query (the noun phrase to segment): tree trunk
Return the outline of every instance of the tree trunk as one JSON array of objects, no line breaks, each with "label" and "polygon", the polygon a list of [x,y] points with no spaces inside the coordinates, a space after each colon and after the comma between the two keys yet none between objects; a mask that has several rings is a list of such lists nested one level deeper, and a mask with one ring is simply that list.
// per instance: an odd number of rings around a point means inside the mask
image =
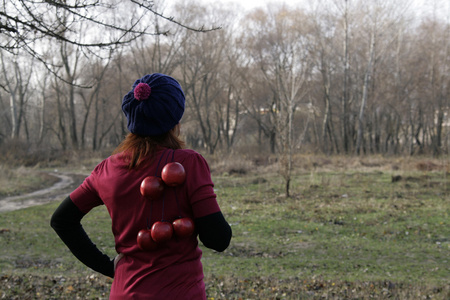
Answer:
[{"label": "tree trunk", "polygon": [[375,32],[372,30],[369,51],[369,59],[367,69],[365,73],[363,85],[363,92],[361,102],[360,110],[358,120],[357,142],[356,145],[356,154],[361,154],[361,150],[363,141],[365,116],[365,110],[367,102],[368,94],[368,89],[372,74],[372,70],[374,61],[375,41]]},{"label": "tree trunk", "polygon": [[350,126],[349,122],[348,99],[348,92],[349,70],[350,66],[349,65],[349,53],[348,48],[349,40],[348,17],[348,0],[345,0],[344,25],[344,46],[343,44],[344,60],[343,62],[344,66],[343,86],[342,99],[342,132],[342,136],[344,153],[348,154],[350,150],[349,125]]},{"label": "tree trunk", "polygon": [[10,104],[11,124],[11,132],[10,136],[12,140],[18,138],[19,132],[19,124],[17,112],[16,97],[16,95],[14,91],[10,91]]}]

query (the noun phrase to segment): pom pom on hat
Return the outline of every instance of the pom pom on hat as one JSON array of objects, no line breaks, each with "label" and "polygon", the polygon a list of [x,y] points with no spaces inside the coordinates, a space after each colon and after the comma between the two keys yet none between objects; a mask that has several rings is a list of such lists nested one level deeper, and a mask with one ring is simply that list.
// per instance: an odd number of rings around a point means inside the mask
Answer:
[{"label": "pom pom on hat", "polygon": [[170,76],[158,73],[154,73],[143,77],[135,81],[132,90],[125,95],[122,102],[122,109],[128,121],[127,126],[130,132],[143,136],[151,136],[162,135],[170,130],[179,123],[183,115],[185,107],[185,96],[179,83]]},{"label": "pom pom on hat", "polygon": [[151,87],[146,83],[139,83],[134,90],[134,97],[138,100],[140,101],[148,99],[151,93]]}]

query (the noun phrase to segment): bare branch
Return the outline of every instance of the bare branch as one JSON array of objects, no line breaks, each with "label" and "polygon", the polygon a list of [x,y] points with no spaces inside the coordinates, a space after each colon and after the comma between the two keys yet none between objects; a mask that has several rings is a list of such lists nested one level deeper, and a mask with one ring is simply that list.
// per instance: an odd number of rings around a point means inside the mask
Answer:
[{"label": "bare branch", "polygon": [[[214,27],[206,30],[203,25],[199,28],[194,28],[156,11],[154,7],[153,1],[142,1],[130,0],[130,5],[139,12],[135,14],[128,25],[116,25],[104,14],[116,12],[118,2],[99,0],[91,0],[75,1],[69,5],[66,1],[46,0],[42,1],[20,0],[12,2],[1,2],[0,7],[0,34],[1,38],[0,48],[11,52],[21,47],[37,40],[49,39],[67,43],[84,48],[104,48],[125,45],[145,35],[167,35],[169,31],[160,31],[158,27],[152,31],[146,26],[144,21],[149,13],[173,23],[183,28],[197,32],[206,32],[220,29],[220,27]],[[101,35],[99,41],[87,41],[85,35],[82,39],[71,37],[65,33],[79,33],[75,26],[87,21],[88,26],[98,27],[98,32],[108,30],[117,36],[106,39],[106,35]]]},{"label": "bare branch", "polygon": [[[198,28],[194,28],[190,26],[184,24],[178,21],[172,16],[173,17],[168,17],[160,13],[153,9],[153,5],[151,0],[150,4],[144,5],[146,4],[139,2],[141,1],[134,0],[130,0],[130,1],[151,12],[157,16],[162,18],[168,21],[186,29],[197,32],[209,32],[217,30],[219,30],[223,27],[217,26],[219,27],[213,27],[209,29],[205,29],[203,24],[202,26]],[[147,1],[142,1],[145,2],[149,2]]]}]

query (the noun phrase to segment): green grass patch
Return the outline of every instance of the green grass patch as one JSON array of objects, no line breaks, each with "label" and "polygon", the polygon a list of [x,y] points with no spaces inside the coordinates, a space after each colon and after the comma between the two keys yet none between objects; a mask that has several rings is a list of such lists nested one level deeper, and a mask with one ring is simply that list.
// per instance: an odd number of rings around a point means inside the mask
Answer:
[{"label": "green grass patch", "polygon": [[[329,171],[297,173],[292,183],[292,198],[286,199],[283,195],[282,181],[277,175],[265,174],[214,177],[219,204],[233,229],[233,241],[223,254],[204,249],[203,262],[209,299],[418,299],[448,299],[450,295],[450,243],[449,204],[450,184],[444,172],[396,172],[402,176],[393,180],[392,172],[372,171],[364,172]],[[87,269],[72,256],[49,226],[50,217],[59,203],[45,205],[1,214],[0,221],[0,297],[41,299],[58,298],[106,299],[111,281]],[[111,223],[105,207],[95,209],[83,219],[83,226],[96,244],[110,255],[114,256],[114,245],[110,227]]]}]

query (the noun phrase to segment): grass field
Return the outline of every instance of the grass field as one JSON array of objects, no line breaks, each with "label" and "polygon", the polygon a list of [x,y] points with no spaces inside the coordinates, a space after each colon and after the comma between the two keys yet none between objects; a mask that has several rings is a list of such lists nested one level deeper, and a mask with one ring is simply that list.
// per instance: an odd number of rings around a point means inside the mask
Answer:
[{"label": "grass field", "polygon": [[[234,167],[226,170],[218,164],[212,169],[219,203],[232,227],[234,236],[230,246],[223,254],[204,249],[203,260],[208,299],[450,299],[450,179],[445,167],[436,162],[430,167],[421,167],[421,163],[430,166],[428,162],[401,163],[390,161],[368,160],[344,167],[336,167],[339,163],[323,159],[313,162],[298,161],[292,184],[292,197],[287,199],[283,194],[283,182],[273,169],[260,167],[256,173],[242,167],[238,173]],[[111,280],[88,270],[72,256],[49,227],[49,219],[58,202],[0,214],[0,299],[107,299]],[[111,256],[115,255],[109,220],[106,210],[101,207],[95,209],[83,219],[83,225],[95,243]]]}]

